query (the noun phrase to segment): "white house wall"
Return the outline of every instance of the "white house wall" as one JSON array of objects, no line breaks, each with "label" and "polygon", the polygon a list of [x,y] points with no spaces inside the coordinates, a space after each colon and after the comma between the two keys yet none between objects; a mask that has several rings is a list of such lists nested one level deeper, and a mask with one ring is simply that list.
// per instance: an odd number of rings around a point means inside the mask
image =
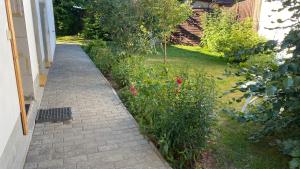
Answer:
[{"label": "white house wall", "polygon": [[285,10],[279,12],[277,11],[273,11],[282,8],[282,5],[280,1],[274,1],[268,2],[268,0],[262,0],[261,11],[260,15],[259,28],[259,33],[260,35],[265,37],[269,40],[276,40],[280,42],[282,42],[282,41],[286,35],[290,30],[290,28],[281,28],[270,30],[270,28],[282,27],[286,26],[291,25],[290,21],[282,23],[278,23],[277,20],[279,19],[283,20],[287,19],[291,17],[292,13],[285,9]]},{"label": "white house wall", "polygon": [[31,60],[30,55],[29,47],[28,45],[27,32],[24,14],[22,13],[17,13],[13,14],[13,19],[16,38],[17,47],[19,55],[19,60],[21,73],[22,77],[22,82],[24,91],[24,95],[29,101],[34,95],[33,84],[31,67],[30,60]]},{"label": "white house wall", "polygon": [[32,74],[32,78],[33,84],[36,84],[38,78],[39,70],[37,54],[37,49],[36,45],[34,29],[32,12],[31,1],[29,0],[23,0],[24,12],[26,27],[28,44],[30,56],[31,68]]},{"label": "white house wall", "polygon": [[[266,0],[262,0],[261,10],[260,17],[259,25],[259,29],[258,31],[260,35],[265,37],[268,40],[274,40],[278,42],[280,46],[280,44],[284,39],[291,29],[289,28],[284,28],[284,27],[292,25],[292,21],[286,21],[282,23],[279,23],[278,20],[285,20],[291,17],[292,13],[286,9],[283,10],[279,12],[277,10],[282,8],[282,3],[279,1],[273,1],[269,2]],[[281,62],[280,60],[283,59],[288,58],[292,56],[291,54],[287,54],[286,50],[277,54],[277,59]],[[272,28],[276,28],[277,29],[272,29]]]},{"label": "white house wall", "polygon": [[[11,45],[9,38],[7,18],[4,0],[0,0],[0,71],[0,138],[0,169],[23,169],[33,130],[35,118],[42,97],[42,93],[43,88],[37,85],[35,93],[36,96],[31,105],[27,116],[29,131],[28,135],[23,135],[18,94]],[[27,47],[26,56],[30,57],[28,64],[32,76],[27,79],[31,80],[34,84],[38,84],[39,66],[37,48],[39,46],[44,47],[44,43],[36,44],[36,37],[42,38],[42,26],[39,23],[39,30],[36,35],[35,32],[33,19],[32,4],[35,3],[38,16],[35,18],[40,18],[39,0],[22,0],[24,12],[23,24],[16,24],[17,28],[16,33],[24,35],[24,41],[29,43],[26,45],[20,45],[20,47]],[[46,7],[47,9],[47,21],[50,23],[46,26],[50,28],[51,40],[49,43],[51,46],[51,54],[53,58],[55,47],[55,33],[54,26],[52,0],[45,0],[47,3]],[[39,42],[44,42],[41,38]],[[20,19],[15,17],[16,19]],[[25,26],[24,24],[25,19]]]},{"label": "white house wall", "polygon": [[43,43],[43,37],[42,33],[41,18],[40,13],[39,0],[33,0],[35,4],[35,11],[36,9],[35,13],[37,14],[36,16],[37,20],[36,21],[37,23],[38,35],[36,35],[39,40],[39,44],[37,44],[40,49],[41,53],[41,62],[44,62],[45,58],[45,54],[44,51],[45,51]]},{"label": "white house wall", "polygon": [[0,158],[4,150],[8,140],[11,134],[20,115],[19,103],[16,83],[15,76],[13,60],[10,42],[7,37],[7,29],[8,31],[7,19],[4,1],[0,1],[0,23],[1,27],[0,32],[0,69],[1,67],[0,76],[0,96],[1,94],[0,101]]},{"label": "white house wall", "polygon": [[52,60],[54,59],[54,55],[56,43],[56,39],[55,26],[54,16],[53,5],[53,1],[51,0],[46,0],[46,4],[48,20],[50,35],[50,48],[52,49],[50,49]]},{"label": "white house wall", "polygon": [[50,39],[47,39],[49,47],[49,60],[53,62],[55,49],[56,44],[56,40],[55,25],[54,17],[53,6],[53,1],[51,0],[40,0],[38,1],[44,4],[45,4],[45,18],[42,17],[43,15],[44,14],[40,14],[40,15],[42,18],[48,20],[45,23],[49,24],[47,26],[46,24],[48,31],[49,36],[48,38]]}]

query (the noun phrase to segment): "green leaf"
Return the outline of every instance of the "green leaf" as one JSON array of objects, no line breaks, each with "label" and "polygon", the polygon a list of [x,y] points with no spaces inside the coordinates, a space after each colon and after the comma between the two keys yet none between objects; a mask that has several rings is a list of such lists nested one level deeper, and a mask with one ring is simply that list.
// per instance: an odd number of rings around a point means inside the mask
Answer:
[{"label": "green leaf", "polygon": [[164,144],[163,148],[163,152],[167,154],[169,149],[169,148],[168,144]]},{"label": "green leaf", "polygon": [[296,72],[297,72],[297,71],[299,67],[296,63],[292,63],[288,65],[289,71]]},{"label": "green leaf", "polygon": [[295,84],[296,86],[300,86],[300,76],[296,76],[295,78],[294,76]]},{"label": "green leaf", "polygon": [[284,81],[283,86],[284,84],[285,89],[290,89],[290,86],[291,88],[294,84],[294,81],[292,77],[288,76]]},{"label": "green leaf", "polygon": [[286,74],[288,69],[288,66],[286,65],[282,65],[279,69],[280,73],[282,74]]},{"label": "green leaf", "polygon": [[276,87],[272,85],[272,86],[267,87],[266,92],[267,95],[270,96],[275,95],[276,91],[277,91],[277,87]]},{"label": "green leaf", "polygon": [[293,150],[292,150],[290,154],[292,157],[296,157],[300,158],[300,146],[295,147]]},{"label": "green leaf", "polygon": [[299,169],[300,167],[300,158],[296,158],[292,159],[289,163],[290,169],[297,169],[298,168]]}]

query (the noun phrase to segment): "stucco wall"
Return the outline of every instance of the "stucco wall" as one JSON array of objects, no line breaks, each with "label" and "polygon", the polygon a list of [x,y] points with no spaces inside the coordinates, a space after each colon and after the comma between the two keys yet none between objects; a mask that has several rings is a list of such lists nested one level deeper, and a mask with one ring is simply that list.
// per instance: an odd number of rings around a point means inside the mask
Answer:
[{"label": "stucco wall", "polygon": [[40,17],[39,10],[40,12],[39,5],[39,4],[37,0],[31,0],[31,4],[33,17],[34,30],[35,34],[35,40],[37,49],[37,53],[39,64],[40,72],[42,68],[43,70],[44,63],[44,59],[45,57],[43,44],[42,33]]},{"label": "stucco wall", "polygon": [[32,78],[31,64],[30,63],[31,61],[27,37],[27,34],[25,20],[24,15],[13,15],[14,29],[15,29],[17,46],[18,51],[19,55],[19,61],[22,79],[23,88],[24,90],[24,94],[25,98],[28,98],[25,100],[32,100],[30,99],[34,97],[33,83]]},{"label": "stucco wall", "polygon": [[[289,33],[290,29],[291,28],[282,28],[291,25],[292,23],[291,21],[287,21],[282,23],[277,22],[278,19],[285,20],[291,17],[292,13],[286,9],[283,10],[279,12],[275,10],[277,10],[282,8],[282,3],[279,1],[273,1],[269,2],[266,0],[262,0],[261,10],[259,24],[259,29],[258,31],[260,35],[265,37],[268,40],[275,40],[277,41],[279,45],[284,40],[285,36]],[[288,58],[292,56],[292,54],[287,54],[287,50],[283,51],[282,51],[277,54],[277,60],[278,58],[280,63],[281,61],[279,60],[283,59]],[[276,29],[269,29],[271,28],[278,28]]]},{"label": "stucco wall", "polygon": [[54,16],[53,5],[53,1],[51,0],[46,0],[46,4],[48,20],[50,37],[50,44],[52,60],[54,59],[54,55],[56,43],[56,39],[55,26]]},{"label": "stucco wall", "polygon": [[7,38],[7,34],[6,31],[8,30],[7,19],[4,1],[0,1],[0,26],[1,24],[0,31],[0,69],[1,67],[0,76],[0,96],[1,94],[0,101],[0,157],[2,154],[4,149],[16,123],[18,118],[20,115],[19,103],[14,70],[13,59],[11,49],[10,42]]},{"label": "stucco wall", "polygon": [[[0,120],[0,169],[23,169],[25,159],[32,135],[36,115],[42,96],[43,88],[36,86],[35,90],[35,100],[33,100],[29,110],[27,119],[29,127],[29,134],[25,136],[22,131],[22,125],[20,117],[20,112],[18,95],[12,53],[7,31],[8,31],[7,19],[4,1],[0,1],[0,57]],[[40,44],[36,44],[34,31],[32,7],[30,2],[34,3],[40,0],[31,1],[27,0],[23,0],[24,14],[26,24],[19,26],[22,30],[25,36],[24,41],[28,42],[27,49],[27,56],[30,55],[30,62],[28,62],[28,66],[30,66],[33,76],[28,79],[32,81],[36,84],[39,72],[37,53],[36,47]]]},{"label": "stucco wall", "polygon": [[46,53],[48,60],[48,61],[52,62],[54,58],[54,55],[56,43],[56,39],[55,26],[53,9],[52,0],[39,0],[39,6],[40,10],[39,12],[41,17],[42,23],[41,21],[42,26],[44,42],[44,47],[46,47],[47,48]]},{"label": "stucco wall", "polygon": [[260,35],[265,37],[269,40],[276,40],[280,42],[283,40],[286,35],[290,30],[290,28],[282,28],[271,30],[268,28],[273,28],[286,26],[291,24],[291,22],[278,23],[277,20],[280,19],[284,20],[288,18],[290,18],[291,14],[288,10],[284,10],[279,12],[277,11],[272,11],[275,10],[279,9],[283,6],[282,5],[280,1],[273,1],[269,2],[266,0],[262,0],[261,11],[260,15],[259,28],[259,33]]},{"label": "stucco wall", "polygon": [[24,9],[24,13],[26,25],[27,37],[29,50],[30,56],[31,67],[32,77],[32,81],[35,82],[38,76],[39,72],[37,53],[34,29],[32,12],[31,1],[28,1],[24,0],[23,3]]}]

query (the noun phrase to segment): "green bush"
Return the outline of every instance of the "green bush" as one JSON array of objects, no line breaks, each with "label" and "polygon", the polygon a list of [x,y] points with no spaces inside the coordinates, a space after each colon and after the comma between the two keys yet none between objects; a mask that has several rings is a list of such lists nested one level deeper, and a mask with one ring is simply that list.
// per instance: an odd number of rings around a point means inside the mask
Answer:
[{"label": "green bush", "polygon": [[135,79],[137,79],[141,78],[140,75],[141,77],[144,71],[142,70],[145,69],[144,64],[144,58],[140,56],[131,56],[129,57],[128,57],[119,61],[119,63],[112,67],[112,76],[115,81],[122,87],[127,86],[125,85],[129,86],[131,81],[135,81]]},{"label": "green bush", "polygon": [[105,41],[101,40],[96,40],[98,41],[93,41],[89,43],[86,47],[86,50],[92,60],[95,64],[102,72],[102,73],[106,75],[110,73],[112,68],[112,65],[116,63],[117,60],[116,59],[117,56],[113,54],[109,47],[107,45]]},{"label": "green bush", "polygon": [[247,60],[248,55],[243,55],[243,57],[236,57],[241,50],[250,49],[256,46],[262,40],[258,35],[253,28],[252,20],[246,19],[239,22],[236,18],[236,14],[228,11],[215,11],[213,12],[204,14],[201,18],[201,22],[203,29],[202,45],[206,46],[210,50],[215,52],[219,52],[223,53],[227,58],[228,56],[229,61],[236,62],[241,62]]},{"label": "green bush", "polygon": [[210,130],[213,121],[214,93],[214,82],[210,79],[201,74],[190,76],[185,73],[181,73],[180,77],[174,77],[166,67],[162,66],[158,66],[151,68],[143,69],[144,73],[142,73],[144,76],[130,82],[132,84],[121,91],[121,97],[130,111],[138,121],[142,129],[158,146],[161,152],[168,161],[172,164],[174,168],[189,168],[198,157],[201,151],[206,147],[207,139],[209,138]]},{"label": "green bush", "polygon": [[275,55],[273,54],[268,54],[260,53],[258,54],[250,55],[247,61],[239,64],[243,67],[250,68],[254,66],[258,69],[258,71],[262,72],[265,68],[273,67],[273,68],[277,67],[277,64],[275,59]]}]

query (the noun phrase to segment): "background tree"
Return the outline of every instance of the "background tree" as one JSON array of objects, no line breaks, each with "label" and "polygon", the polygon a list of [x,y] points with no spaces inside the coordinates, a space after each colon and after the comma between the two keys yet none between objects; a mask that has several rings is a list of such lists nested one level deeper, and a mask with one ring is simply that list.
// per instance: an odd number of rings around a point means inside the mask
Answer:
[{"label": "background tree", "polygon": [[140,7],[139,1],[127,0],[99,0],[97,1],[92,1],[88,7],[86,20],[84,34],[90,37],[92,36],[87,35],[93,32],[95,37],[91,37],[94,38],[104,38],[112,41],[117,44],[124,49],[129,50],[143,50],[147,47],[148,43],[148,32],[144,26],[143,19],[143,12]]},{"label": "background tree", "polygon": [[103,30],[102,31],[101,24],[101,13],[95,10],[92,10],[95,8],[88,8],[88,11],[87,11],[83,20],[84,24],[84,28],[82,32],[84,38],[89,39],[99,39],[110,40],[108,37],[108,33]]},{"label": "background tree", "polygon": [[[179,24],[186,20],[191,14],[191,9],[189,5],[179,2],[176,0],[142,0],[138,1],[132,0],[100,0],[96,1],[91,1],[88,6],[85,26],[84,35],[89,37],[96,38],[103,37],[112,41],[120,45],[123,49],[136,50],[142,50],[144,51],[150,48],[151,40],[157,38],[164,42],[165,49],[164,51],[165,55],[165,63],[167,54],[166,47],[169,37],[176,27]],[[91,36],[91,31],[93,35]]]},{"label": "background tree", "polygon": [[84,14],[84,8],[85,0],[67,0],[69,1],[61,0],[54,0],[53,5],[54,3],[54,10],[55,20],[56,30],[58,35],[74,35],[79,33],[83,28],[83,23],[82,19]]}]

